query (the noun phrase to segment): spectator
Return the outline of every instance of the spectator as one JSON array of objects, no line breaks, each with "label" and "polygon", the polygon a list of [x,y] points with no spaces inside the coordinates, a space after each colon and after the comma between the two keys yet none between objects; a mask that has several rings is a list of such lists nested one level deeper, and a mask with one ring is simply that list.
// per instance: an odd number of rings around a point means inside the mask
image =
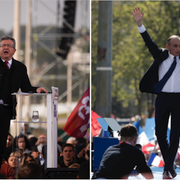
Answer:
[{"label": "spectator", "polygon": [[76,144],[82,144],[86,145],[87,143],[86,144],[86,139],[83,137],[79,138],[76,138],[75,143]]},{"label": "spectator", "polygon": [[76,154],[77,152],[76,158],[79,164],[80,164],[85,161],[89,160],[89,155],[90,157],[89,153],[90,155],[90,143],[88,140],[88,144],[86,146],[83,144],[80,145],[78,144],[77,143],[75,149],[76,147]]},{"label": "spectator", "polygon": [[43,147],[44,145],[42,143],[38,145],[37,148],[39,153],[39,157],[37,158],[39,158],[39,162],[41,166],[44,164],[45,160],[43,154]]},{"label": "spectator", "polygon": [[23,134],[26,135],[30,135],[31,134],[28,129],[29,129],[29,125],[28,124],[24,124]]},{"label": "spectator", "polygon": [[30,144],[27,137],[23,134],[20,134],[17,139],[18,143],[17,141],[18,145],[18,147],[21,151],[22,150],[23,153],[31,153],[31,149],[30,151],[31,147],[30,149]]},{"label": "spectator", "polygon": [[18,156],[19,154],[19,152],[12,152],[9,157],[7,163],[14,169],[15,173],[16,174],[19,168],[20,163],[19,159],[22,158]]},{"label": "spectator", "polygon": [[32,155],[27,153],[24,153],[21,160],[20,166],[21,168],[24,164],[31,163],[36,163],[36,161]]},{"label": "spectator", "polygon": [[67,167],[69,167],[71,164],[76,163],[75,159],[75,155],[74,146],[71,144],[65,143],[62,147],[62,152],[61,152],[62,154],[58,159],[59,162],[58,163],[59,167],[64,167],[62,168]]},{"label": "spectator", "polygon": [[3,159],[0,171],[0,174],[2,174],[8,179],[15,179],[15,171],[9,164],[5,163],[5,159],[4,161]]},{"label": "spectator", "polygon": [[76,143],[76,138],[74,137],[69,137],[66,141],[66,143],[71,144],[73,144],[74,147]]},{"label": "spectator", "polygon": [[59,137],[57,139],[59,145],[62,147],[62,146],[65,142]]},{"label": "spectator", "polygon": [[41,155],[42,159],[40,159],[41,166],[42,172],[42,177],[45,177],[45,171],[47,167],[47,145],[43,145],[42,147],[42,151]]},{"label": "spectator", "polygon": [[121,138],[119,144],[111,146],[107,149],[103,155],[100,165],[95,177],[97,178],[118,179],[124,179],[128,178],[128,177],[134,168],[137,167],[138,171],[147,179],[152,179],[153,177],[151,170],[147,164],[145,160],[144,154],[142,152],[139,148],[135,147],[138,134],[137,128],[131,124],[127,124],[121,128],[120,133]]},{"label": "spectator", "polygon": [[38,164],[40,164],[40,160],[39,157],[40,153],[37,148],[37,145],[35,145],[32,150],[32,153],[31,154],[34,158]]},{"label": "spectator", "polygon": [[8,135],[6,143],[6,147],[12,147],[13,139],[14,139],[12,135],[9,133],[8,134]]},{"label": "spectator", "polygon": [[40,165],[39,165],[35,163],[28,163],[26,164],[25,164],[19,169],[18,174],[18,179],[40,179],[42,176],[41,169]]},{"label": "spectator", "polygon": [[40,134],[36,143],[36,145],[38,145],[43,144],[43,145],[47,144],[47,136],[43,134],[41,134],[41,136]]},{"label": "spectator", "polygon": [[[32,150],[38,140],[37,137],[30,137],[29,140],[30,145],[31,149]],[[29,137],[29,136],[28,135],[28,137]]]}]

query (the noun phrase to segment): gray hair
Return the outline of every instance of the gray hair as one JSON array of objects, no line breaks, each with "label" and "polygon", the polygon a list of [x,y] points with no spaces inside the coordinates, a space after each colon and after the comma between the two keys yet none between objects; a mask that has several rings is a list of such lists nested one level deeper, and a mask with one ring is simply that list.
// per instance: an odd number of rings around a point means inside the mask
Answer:
[{"label": "gray hair", "polygon": [[4,40],[11,40],[12,41],[14,45],[14,50],[16,47],[16,42],[14,38],[10,36],[6,35],[2,36],[0,39],[0,43]]}]

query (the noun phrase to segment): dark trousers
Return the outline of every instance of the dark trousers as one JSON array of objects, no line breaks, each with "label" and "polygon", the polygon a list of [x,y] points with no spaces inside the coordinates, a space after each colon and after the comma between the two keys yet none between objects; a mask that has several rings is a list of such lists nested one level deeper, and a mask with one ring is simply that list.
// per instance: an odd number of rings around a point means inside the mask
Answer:
[{"label": "dark trousers", "polygon": [[[156,106],[155,113],[155,126],[156,124],[155,130],[157,138],[160,148],[163,158],[165,163],[164,170],[172,170],[176,154],[178,149],[179,143],[180,122],[180,93],[159,93],[156,99],[155,108]],[[171,116],[171,125],[170,138],[170,142],[168,145],[167,136],[167,130],[168,126],[169,116]]]},{"label": "dark trousers", "polygon": [[9,130],[10,124],[11,115],[10,111],[11,112],[9,108],[6,107],[2,108],[4,107],[0,107],[0,166],[1,166],[5,151],[6,147],[6,143]]}]

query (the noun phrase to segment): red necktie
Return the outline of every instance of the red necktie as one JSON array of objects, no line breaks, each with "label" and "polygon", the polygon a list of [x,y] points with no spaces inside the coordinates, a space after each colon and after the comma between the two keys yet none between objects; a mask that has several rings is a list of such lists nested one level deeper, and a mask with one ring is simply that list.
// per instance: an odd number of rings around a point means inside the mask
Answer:
[{"label": "red necktie", "polygon": [[9,69],[8,62],[9,61],[5,61],[5,66],[6,64],[7,69]]}]

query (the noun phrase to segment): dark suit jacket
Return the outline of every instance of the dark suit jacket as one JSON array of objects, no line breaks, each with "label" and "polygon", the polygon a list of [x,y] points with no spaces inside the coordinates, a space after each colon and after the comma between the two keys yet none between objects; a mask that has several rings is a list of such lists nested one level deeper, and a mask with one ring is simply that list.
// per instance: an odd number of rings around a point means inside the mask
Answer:
[{"label": "dark suit jacket", "polygon": [[157,45],[154,42],[149,35],[147,31],[143,32],[145,33],[141,33],[142,36],[145,42],[145,43],[148,48],[154,59],[154,60],[153,64],[152,64],[144,75],[140,82],[140,86],[139,87],[141,92],[151,93],[156,94],[154,89],[154,85],[158,82],[158,72],[160,63],[167,59],[169,55],[168,52],[168,50],[164,49],[159,49]]},{"label": "dark suit jacket", "polygon": [[[34,93],[36,92],[37,87],[33,87],[30,82],[29,78],[27,74],[27,70],[26,66],[22,63],[14,59],[12,59],[11,72],[11,93],[17,93],[20,88],[22,92],[30,92],[30,91]],[[0,85],[1,87],[3,77],[5,73],[6,67],[2,60],[0,58]],[[10,105],[12,112],[11,111],[13,120],[14,119],[15,113],[16,100],[15,96],[12,96],[12,103]]]}]

